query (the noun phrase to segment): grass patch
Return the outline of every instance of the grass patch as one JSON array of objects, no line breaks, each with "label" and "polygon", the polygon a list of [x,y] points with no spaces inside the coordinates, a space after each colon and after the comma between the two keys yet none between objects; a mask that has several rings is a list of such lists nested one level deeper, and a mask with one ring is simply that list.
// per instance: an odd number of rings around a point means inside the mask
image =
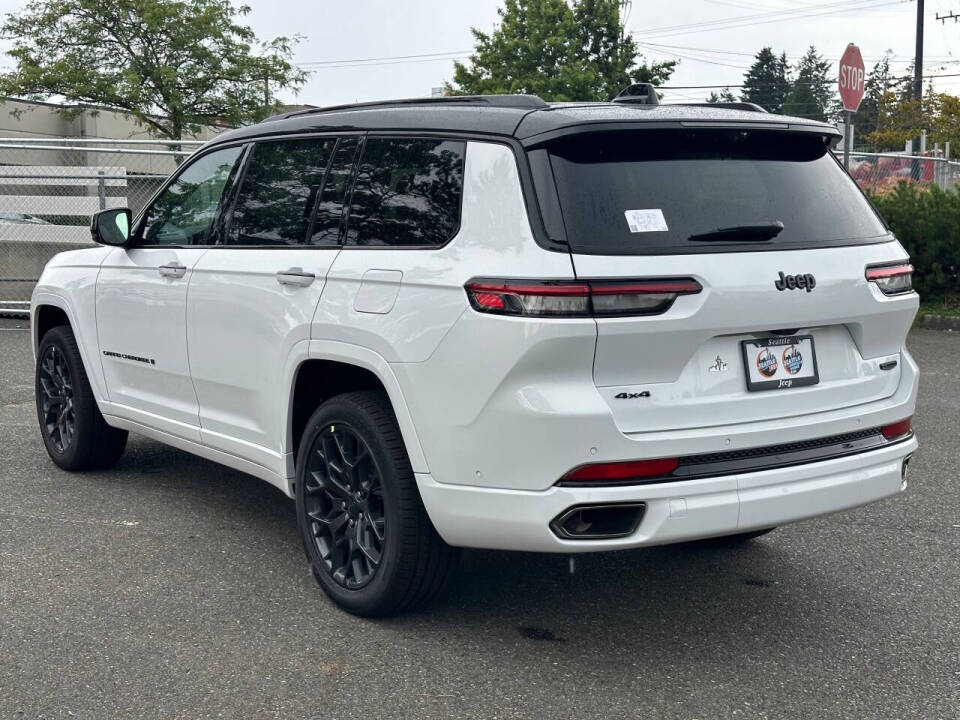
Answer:
[{"label": "grass patch", "polygon": [[947,296],[940,300],[927,302],[928,301],[921,301],[918,315],[923,315],[960,316],[960,295]]}]

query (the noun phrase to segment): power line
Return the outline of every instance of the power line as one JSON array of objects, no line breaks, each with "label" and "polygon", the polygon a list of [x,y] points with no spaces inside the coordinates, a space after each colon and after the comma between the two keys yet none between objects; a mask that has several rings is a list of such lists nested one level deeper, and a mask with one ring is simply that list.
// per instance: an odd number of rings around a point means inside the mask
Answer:
[{"label": "power line", "polygon": [[467,50],[456,51],[392,56],[332,60],[320,61],[303,61],[295,64],[302,67],[313,66],[340,65],[358,63],[378,63],[388,61],[415,60],[432,58],[441,59],[448,59],[444,56],[461,56],[468,55],[473,51]]},{"label": "power line", "polygon": [[[885,2],[876,2],[872,4],[843,7],[839,9],[813,12],[803,12],[782,17],[776,17],[769,19],[723,25],[718,24],[724,22],[733,23],[739,18],[731,18],[725,21],[715,21],[714,25],[706,27],[709,23],[697,23],[684,26],[677,26],[676,30],[666,29],[654,29],[647,31],[635,31],[631,34],[642,37],[668,37],[731,29],[780,22],[787,20],[793,20],[858,11],[866,11],[894,5],[902,5],[909,0],[894,0]],[[786,11],[793,14],[798,11]],[[751,16],[743,16],[740,20]],[[814,7],[827,7],[825,6],[810,6]]]}]

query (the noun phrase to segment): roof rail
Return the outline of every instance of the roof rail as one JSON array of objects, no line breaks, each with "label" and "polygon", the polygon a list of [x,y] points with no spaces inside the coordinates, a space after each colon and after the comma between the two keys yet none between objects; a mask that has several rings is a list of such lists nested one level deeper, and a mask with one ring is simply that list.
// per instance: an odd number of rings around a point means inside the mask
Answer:
[{"label": "roof rail", "polygon": [[305,109],[289,113],[282,116],[284,118],[323,113],[358,109],[381,108],[396,106],[423,105],[484,105],[492,107],[527,109],[542,109],[550,106],[537,95],[527,94],[502,94],[500,95],[479,95],[409,98],[348,104]]},{"label": "roof rail", "polygon": [[619,93],[611,102],[616,103],[622,103],[652,105],[659,105],[659,100],[655,86],[649,83],[638,83],[630,85]]},{"label": "roof rail", "polygon": [[670,103],[676,105],[698,107],[714,107],[726,109],[739,110],[751,112],[756,112],[769,113],[766,109],[755,103],[740,101],[733,101],[731,102],[718,102],[714,103],[706,102],[696,102]]}]

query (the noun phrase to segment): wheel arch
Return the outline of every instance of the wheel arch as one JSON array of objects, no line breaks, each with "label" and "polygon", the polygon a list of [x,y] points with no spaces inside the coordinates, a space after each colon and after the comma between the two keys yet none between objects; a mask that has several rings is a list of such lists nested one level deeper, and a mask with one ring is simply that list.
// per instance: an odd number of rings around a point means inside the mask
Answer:
[{"label": "wheel arch", "polygon": [[333,341],[311,341],[307,352],[295,360],[290,371],[284,442],[288,478],[295,478],[294,464],[301,434],[311,414],[323,400],[345,392],[360,390],[378,390],[384,392],[396,417],[406,450],[414,472],[427,472],[426,460],[399,382],[389,364],[378,354],[366,348]]},{"label": "wheel arch", "polygon": [[98,361],[99,347],[96,335],[96,325],[91,317],[86,323],[80,321],[69,301],[61,295],[45,291],[35,291],[31,303],[31,347],[35,363],[39,350],[39,346],[44,333],[53,327],[64,326],[69,328],[77,341],[83,366],[98,404],[107,397],[106,387],[102,372],[102,367]]}]

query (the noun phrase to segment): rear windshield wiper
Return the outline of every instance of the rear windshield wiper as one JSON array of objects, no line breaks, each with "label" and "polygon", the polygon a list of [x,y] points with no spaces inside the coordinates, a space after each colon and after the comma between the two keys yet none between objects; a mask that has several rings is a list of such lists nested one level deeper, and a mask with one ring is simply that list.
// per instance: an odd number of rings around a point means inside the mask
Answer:
[{"label": "rear windshield wiper", "polygon": [[769,222],[721,228],[708,232],[688,236],[688,241],[713,242],[767,241],[777,236],[784,228],[784,224],[780,221]]}]

